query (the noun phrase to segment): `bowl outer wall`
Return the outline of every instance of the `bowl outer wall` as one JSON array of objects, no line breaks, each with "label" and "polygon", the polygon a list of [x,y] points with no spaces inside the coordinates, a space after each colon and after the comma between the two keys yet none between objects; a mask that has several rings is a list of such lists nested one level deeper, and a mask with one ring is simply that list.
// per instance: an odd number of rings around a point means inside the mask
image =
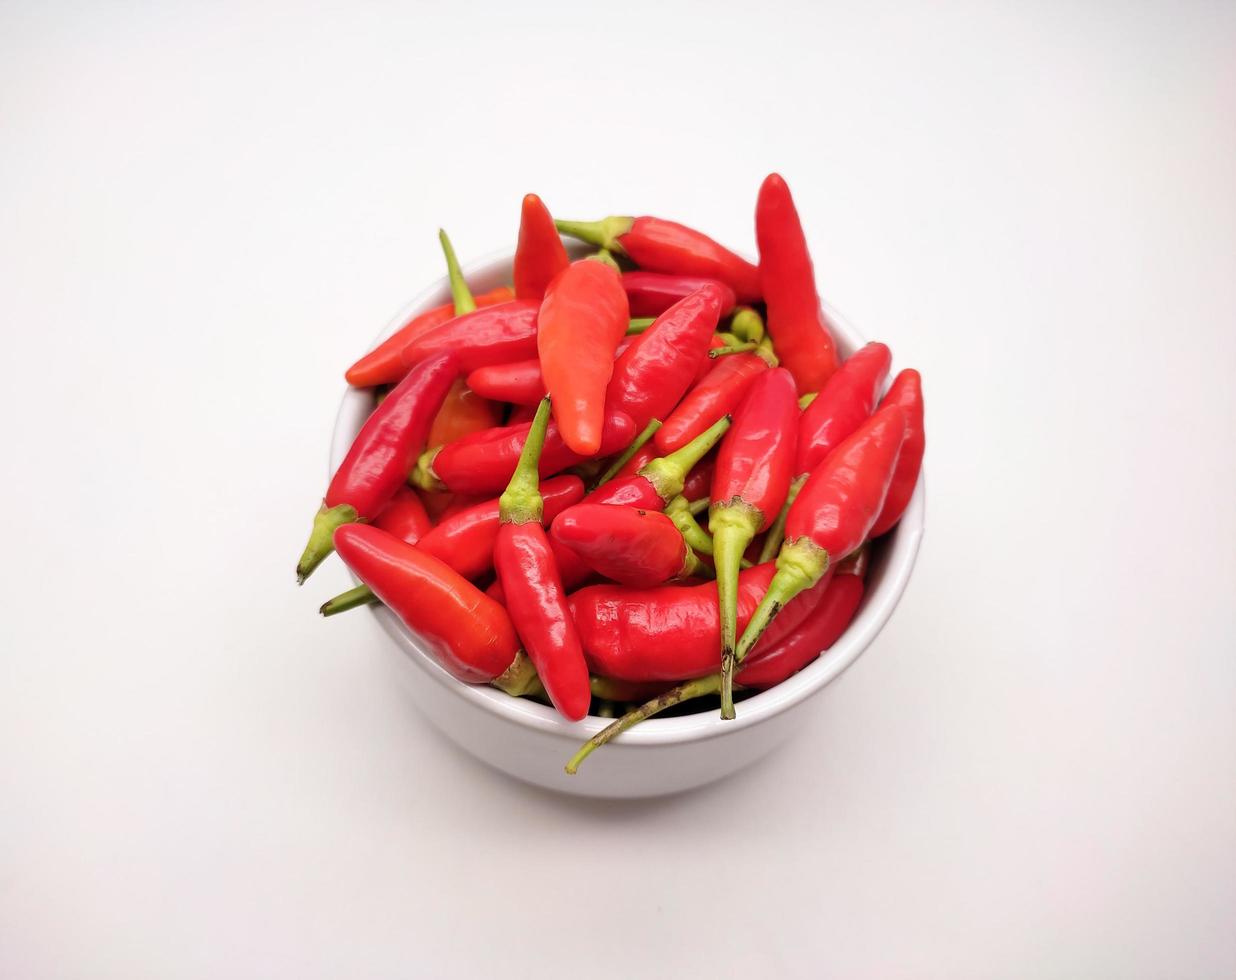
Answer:
[{"label": "bowl outer wall", "polygon": [[[567,722],[549,707],[524,699],[513,698],[488,686],[461,684],[440,666],[417,639],[387,608],[368,607],[418,670],[400,672],[414,698],[436,727],[484,762],[522,779],[563,792],[619,798],[679,791],[709,782],[754,762],[781,742],[803,720],[799,708],[856,660],[888,621],[908,582],[924,531],[925,480],[921,477],[901,522],[889,536],[869,575],[863,607],[844,635],[823,656],[778,686],[742,701],[736,721],[722,722],[715,712],[646,721],[595,754],[574,778],[566,776],[561,767],[575,746],[609,723],[593,716],[576,723]],[[330,456],[330,473],[339,465],[372,406],[366,391],[348,388],[336,418]],[[478,293],[509,281],[512,255],[508,250],[465,266],[467,280]],[[413,298],[383,329],[375,344],[391,334],[417,313],[450,300],[449,287],[445,277]],[[835,309],[823,307],[841,351],[848,356],[865,342]]]}]

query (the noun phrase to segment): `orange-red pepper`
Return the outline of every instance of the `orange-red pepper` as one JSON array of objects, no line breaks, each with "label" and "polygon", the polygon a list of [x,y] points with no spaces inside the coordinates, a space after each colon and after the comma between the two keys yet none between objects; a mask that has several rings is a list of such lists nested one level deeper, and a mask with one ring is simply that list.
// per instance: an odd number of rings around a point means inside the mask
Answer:
[{"label": "orange-red pepper", "polygon": [[569,259],[549,211],[537,195],[529,193],[523,198],[518,240],[513,267],[513,275],[516,297],[541,301],[550,282],[569,265]]},{"label": "orange-red pepper", "polygon": [[500,423],[499,406],[471,390],[463,378],[457,378],[453,383],[431,426],[427,440],[428,446],[438,446],[452,442],[474,433],[492,428]]}]

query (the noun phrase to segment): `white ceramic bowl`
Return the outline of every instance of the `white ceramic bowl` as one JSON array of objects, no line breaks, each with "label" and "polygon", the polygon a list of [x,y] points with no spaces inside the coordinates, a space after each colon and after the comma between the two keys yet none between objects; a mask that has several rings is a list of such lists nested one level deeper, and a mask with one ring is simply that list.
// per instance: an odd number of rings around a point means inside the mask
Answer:
[{"label": "white ceramic bowl", "polygon": [[[846,633],[819,659],[777,687],[739,702],[737,720],[721,721],[716,711],[645,721],[594,753],[573,777],[562,768],[579,744],[609,723],[593,716],[576,723],[566,722],[550,708],[529,700],[513,698],[491,687],[458,682],[432,659],[416,636],[383,606],[368,607],[408,659],[407,687],[417,705],[442,732],[478,759],[521,780],[568,794],[607,798],[634,798],[670,794],[707,784],[744,768],[769,753],[803,723],[814,696],[858,658],[889,619],[910,577],[924,529],[924,486],[922,478],[898,527],[880,543],[869,572],[863,604]],[[338,466],[374,403],[367,391],[348,389],[337,417],[331,451],[331,473]],[[479,293],[510,281],[512,254],[508,252],[469,265],[465,270],[470,285]],[[450,300],[446,278],[422,292],[391,320],[378,339],[383,339],[417,313]],[[865,342],[833,309],[824,306],[836,340],[847,356]]]}]

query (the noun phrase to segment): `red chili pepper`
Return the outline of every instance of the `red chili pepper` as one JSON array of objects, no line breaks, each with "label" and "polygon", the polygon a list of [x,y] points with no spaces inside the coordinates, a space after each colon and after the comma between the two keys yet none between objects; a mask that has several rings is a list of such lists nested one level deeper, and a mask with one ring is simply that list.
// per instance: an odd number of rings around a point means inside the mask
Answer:
[{"label": "red chili pepper", "polygon": [[756,209],[756,233],[760,256],[760,279],[767,308],[767,328],[773,339],[781,362],[793,374],[801,393],[820,391],[824,383],[839,366],[836,347],[823,315],[816,287],[813,267],[799,218],[787,185],[778,174],[770,174],[761,186]]},{"label": "red chili pepper", "polygon": [[625,335],[629,319],[627,300],[615,271],[600,262],[585,260],[570,265],[548,286],[537,321],[536,347],[545,385],[553,403],[553,412],[565,444],[576,454],[587,458],[600,452],[605,416],[605,391],[614,369],[614,353]]},{"label": "red chili pepper", "polygon": [[[449,517],[422,537],[419,544],[420,548],[440,559],[466,578],[473,579],[485,574],[493,568],[493,550],[500,518],[499,498],[494,498],[471,506]],[[545,521],[550,521],[564,510],[580,501],[584,495],[584,486],[579,477],[567,474],[544,481],[540,487]]]},{"label": "red chili pepper", "polygon": [[541,300],[549,283],[571,263],[548,210],[538,195],[529,193],[523,199],[517,248],[514,259],[513,274],[516,295],[522,299]]},{"label": "red chili pepper", "polygon": [[702,381],[693,388],[663,422],[655,437],[656,446],[663,453],[673,452],[688,442],[720,418],[733,412],[742,401],[756,377],[768,370],[770,362],[762,352],[736,354],[719,359]]},{"label": "red chili pepper", "polygon": [[823,461],[809,476],[787,516],[786,538],[776,562],[777,574],[739,641],[736,656],[723,664],[722,717],[732,716],[732,671],[735,663],[741,663],[775,614],[799,593],[814,586],[824,574],[832,560],[839,560],[858,548],[867,537],[884,503],[906,432],[906,415],[898,405],[889,405],[880,409]]},{"label": "red chili pepper", "polygon": [[591,697],[588,672],[580,642],[548,540],[542,525],[543,503],[538,487],[538,458],[545,440],[550,413],[549,399],[542,402],[527,437],[516,471],[500,500],[500,523],[494,548],[494,563],[515,628],[552,702],[561,714],[573,721],[582,719],[587,713]]},{"label": "red chili pepper", "polygon": [[913,494],[918,481],[925,448],[924,408],[920,374],[911,368],[898,373],[883,400],[882,405],[898,405],[905,411],[907,432],[883,508],[870,531],[870,537],[875,538],[887,533],[900,519]]},{"label": "red chili pepper", "polygon": [[539,361],[535,358],[511,363],[486,366],[471,372],[467,378],[467,386],[485,398],[525,406],[535,407],[546,394]]},{"label": "red chili pepper", "polygon": [[409,469],[423,446],[430,425],[458,372],[458,366],[453,354],[443,354],[425,361],[407,375],[367,419],[329,485],[322,505],[315,518],[311,536],[297,567],[298,582],[303,582],[331,551],[331,537],[337,527],[350,522],[371,520],[377,516],[403,484]]},{"label": "red chili pepper", "polygon": [[716,460],[715,455],[703,460],[693,468],[684,483],[682,495],[686,500],[691,502],[703,499],[709,496],[715,472]]},{"label": "red chili pepper", "polygon": [[653,217],[612,216],[597,222],[556,222],[558,231],[618,254],[625,254],[643,269],[673,275],[701,276],[721,280],[733,289],[739,302],[747,303],[758,301],[761,295],[760,275],[757,267],[698,231],[675,222]]},{"label": "red chili pepper", "polygon": [[479,431],[483,431],[497,426],[500,422],[498,406],[471,390],[462,378],[457,378],[450,388],[443,405],[434,418],[427,440],[428,446],[438,446],[453,442]]},{"label": "red chili pepper", "polygon": [[375,526],[409,543],[414,544],[431,530],[432,524],[421,499],[413,489],[405,485],[398,489],[392,499],[373,522]]},{"label": "red chili pepper", "polygon": [[[767,689],[780,683],[809,664],[838,640],[852,621],[863,596],[867,550],[862,549],[837,566],[820,599],[798,629],[779,643],[748,659],[736,675],[736,683],[748,688]],[[822,585],[830,576],[826,573]]]},{"label": "red chili pepper", "polygon": [[658,456],[658,452],[653,444],[649,443],[639,449],[619,470],[615,475],[615,479],[622,479],[628,477],[637,476],[641,469]]},{"label": "red chili pepper", "polygon": [[800,475],[809,473],[837,446],[852,433],[872,414],[891,364],[891,353],[885,344],[874,342],[866,345],[846,360],[820,391],[818,396],[802,414],[799,425],[798,447],[794,473]]},{"label": "red chili pepper", "polygon": [[[436,452],[427,466],[430,475],[454,492],[485,494],[500,492],[513,475],[531,422],[492,429],[474,434],[444,447]],[[564,444],[564,440],[556,425],[551,423],[540,462],[541,474],[547,476],[583,462],[585,458],[573,452]],[[621,412],[611,412],[605,420],[600,447],[601,456],[618,451],[632,440],[637,432],[629,416]]]},{"label": "red chili pepper", "polygon": [[568,508],[553,523],[551,530],[554,540],[570,548],[592,569],[607,579],[636,588],[647,588],[696,575],[700,569],[700,563],[672,520],[658,511],[614,505],[583,503]]},{"label": "red chili pepper", "polygon": [[[415,316],[372,351],[362,357],[349,368],[344,376],[351,386],[364,387],[398,382],[408,371],[400,356],[403,348],[415,338],[455,318],[454,302],[449,302]],[[476,307],[481,308],[508,302],[515,297],[510,287],[502,286],[475,297]]]},{"label": "red chili pepper", "polygon": [[402,349],[401,355],[404,366],[410,366],[436,354],[444,352],[456,352],[461,372],[470,372],[480,367],[526,359],[537,355],[537,302],[530,300],[515,300],[475,311],[459,316],[416,337]]},{"label": "red chili pepper", "polygon": [[455,677],[468,683],[491,682],[515,694],[529,689],[536,676],[526,658],[519,657],[519,643],[512,623],[505,609],[436,558],[372,526],[353,524],[337,528],[333,542],[348,567],[426,644],[436,659]]},{"label": "red chili pepper", "polygon": [[663,419],[679,401],[691,383],[708,349],[708,345],[722,313],[723,294],[720,287],[709,285],[684,298],[658,317],[652,326],[637,337],[617,360],[606,393],[606,408],[624,410],[642,430],[652,419]]},{"label": "red chili pepper", "polygon": [[758,376],[734,417],[734,425],[720,445],[711,492],[709,528],[712,535],[721,617],[721,641],[723,662],[733,660],[737,638],[737,583],[742,556],[757,534],[767,529],[779,513],[788,490],[796,447],[799,414],[794,379],[786,369],[776,368]]},{"label": "red chili pepper", "polygon": [[[692,586],[662,586],[646,590],[606,584],[583,588],[568,597],[589,665],[594,673],[629,681],[676,681],[717,672],[721,664],[717,590],[712,582]],[[738,582],[738,621],[745,625],[773,577],[774,571],[767,563],[742,572]],[[760,642],[770,647],[794,629],[810,610],[808,603],[795,603],[774,626],[778,631]]]},{"label": "red chili pepper", "polygon": [[732,289],[720,280],[695,276],[670,275],[639,270],[622,273],[621,280],[628,297],[630,314],[634,318],[657,317],[683,298],[706,286],[714,286],[722,291],[722,314],[728,314],[737,303]]}]

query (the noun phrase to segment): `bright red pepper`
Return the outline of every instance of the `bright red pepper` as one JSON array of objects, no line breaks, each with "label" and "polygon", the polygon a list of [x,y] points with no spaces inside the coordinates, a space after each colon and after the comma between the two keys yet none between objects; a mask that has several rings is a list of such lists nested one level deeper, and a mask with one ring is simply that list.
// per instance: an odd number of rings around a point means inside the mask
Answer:
[{"label": "bright red pepper", "polygon": [[553,539],[570,548],[592,569],[607,579],[636,588],[647,588],[696,575],[701,565],[673,521],[658,511],[615,505],[584,503],[567,508],[551,525]]},{"label": "bright red pepper", "polygon": [[[415,338],[455,318],[455,307],[452,301],[415,316],[348,369],[344,377],[351,386],[363,387],[394,383],[400,380],[408,371],[400,356],[403,348]],[[515,297],[510,287],[502,286],[475,297],[476,307],[481,308],[508,302]]]},{"label": "bright red pepper", "polygon": [[[500,492],[513,475],[531,423],[523,423],[474,434],[444,447],[436,452],[427,466],[430,475],[454,492],[483,494]],[[584,458],[567,447],[556,425],[551,422],[540,464],[542,475],[547,476],[583,462]],[[605,420],[600,448],[601,455],[605,455],[619,450],[631,442],[637,432],[629,416],[621,412],[611,412]]]},{"label": "bright red pepper", "polygon": [[457,378],[450,388],[443,405],[434,418],[427,440],[428,446],[437,446],[456,441],[468,435],[495,427],[500,421],[498,406],[470,389],[463,378]]},{"label": "bright red pepper", "polygon": [[554,706],[570,721],[580,720],[587,714],[591,693],[582,647],[547,536],[542,526],[543,504],[538,487],[538,463],[550,416],[549,399],[542,402],[528,434],[518,466],[500,500],[500,523],[494,548],[494,563],[515,628]]},{"label": "bright red pepper", "polygon": [[780,362],[794,375],[800,393],[819,391],[838,366],[836,346],[823,315],[816,287],[813,267],[799,218],[787,185],[778,174],[770,174],[761,186],[756,209],[756,233],[760,256],[760,279],[767,308],[767,328],[773,339]]},{"label": "bright red pepper", "polygon": [[333,477],[314,523],[309,541],[297,566],[297,579],[302,583],[331,551],[331,539],[335,528],[350,522],[371,520],[378,516],[403,484],[409,469],[422,448],[430,426],[458,372],[455,355],[447,353],[428,359],[408,374],[368,417]]},{"label": "bright red pepper", "polygon": [[627,300],[616,272],[601,262],[586,260],[571,264],[548,286],[537,321],[536,350],[546,388],[552,400],[554,416],[566,445],[579,456],[588,457],[600,453],[605,416],[605,391],[614,370],[614,354],[627,329],[629,318]]},{"label": "bright red pepper", "polygon": [[[593,585],[575,592],[569,599],[590,668],[597,674],[632,681],[676,681],[717,672],[721,665],[717,591],[712,582],[692,586],[662,586],[646,590],[616,585]],[[738,621],[745,625],[773,577],[774,571],[767,563],[742,572],[738,592]],[[811,609],[808,603],[795,603],[773,627],[778,631],[760,641],[771,647],[796,627]]]},{"label": "bright red pepper", "polygon": [[[485,574],[493,568],[493,550],[500,518],[498,497],[473,505],[447,518],[421,538],[419,547],[449,565],[466,578],[473,579]],[[540,486],[544,520],[549,522],[564,510],[580,501],[584,495],[584,485],[578,476],[564,474],[544,481]]]},{"label": "bright red pepper", "polygon": [[709,497],[715,472],[716,455],[704,459],[692,469],[684,483],[682,495],[687,501],[692,502]]},{"label": "bright red pepper", "polygon": [[455,352],[461,372],[470,372],[480,367],[530,358],[537,354],[537,320],[538,304],[531,300],[516,300],[471,312],[457,317],[415,338],[402,349],[401,357],[406,367],[439,353]]},{"label": "bright red pepper", "polygon": [[442,666],[460,680],[471,683],[491,682],[513,693],[524,693],[536,678],[529,662],[519,656],[519,643],[512,623],[505,609],[436,558],[372,526],[354,524],[338,527],[333,542],[345,562],[429,649]]},{"label": "bright red pepper", "polygon": [[571,263],[548,210],[538,195],[529,193],[523,199],[518,240],[513,267],[513,275],[516,297],[541,301],[549,283]]},{"label": "bright red pepper", "polygon": [[757,302],[761,296],[760,276],[757,267],[700,232],[678,223],[653,217],[612,216],[597,222],[556,222],[559,231],[619,254],[625,254],[643,269],[671,275],[700,276],[719,280],[732,287],[739,303]]},{"label": "bright red pepper", "polygon": [[658,456],[658,452],[653,444],[649,443],[639,449],[619,470],[614,479],[622,479],[628,477],[637,476],[641,469]]},{"label": "bright red pepper", "polygon": [[823,461],[809,476],[787,516],[786,538],[776,562],[777,574],[739,641],[736,657],[723,665],[722,698],[724,711],[733,676],[724,669],[742,661],[779,610],[801,592],[816,585],[832,561],[844,558],[863,544],[882,509],[906,433],[906,416],[899,405],[889,405],[880,409]]},{"label": "bright red pepper", "polygon": [[905,411],[907,432],[884,505],[870,532],[870,537],[875,538],[887,533],[900,519],[913,494],[918,481],[925,449],[924,406],[919,373],[911,368],[898,373],[883,400],[882,405],[898,405]]},{"label": "bright red pepper", "polygon": [[794,475],[808,474],[837,446],[860,426],[873,412],[891,364],[891,352],[885,344],[874,342],[866,345],[846,360],[820,391],[818,396],[804,411],[800,419],[798,445]]},{"label": "bright red pepper", "polygon": [[862,549],[838,565],[819,601],[797,630],[777,644],[748,659],[736,676],[736,683],[748,688],[767,689],[780,683],[809,664],[838,640],[852,621],[864,594],[867,550]]},{"label": "bright red pepper", "polygon": [[641,430],[653,419],[664,419],[683,396],[705,358],[709,343],[722,313],[723,293],[720,287],[709,285],[683,299],[659,316],[651,327],[637,337],[617,360],[606,393],[606,408],[624,410]]},{"label": "bright red pepper", "polygon": [[467,378],[468,387],[485,398],[518,405],[535,407],[546,394],[539,361],[535,358],[526,360],[483,367],[471,372]]},{"label": "bright red pepper", "polygon": [[788,490],[795,455],[799,414],[794,378],[782,367],[759,375],[735,415],[733,426],[720,445],[711,492],[709,528],[712,535],[721,617],[721,646],[723,662],[733,659],[737,640],[737,583],[742,556],[757,534],[767,529],[779,513]]},{"label": "bright red pepper", "polygon": [[655,437],[656,446],[663,453],[673,452],[688,442],[721,418],[737,409],[756,377],[768,370],[770,363],[763,352],[736,354],[720,358],[705,377],[689,392],[663,422]]},{"label": "bright red pepper", "polygon": [[720,280],[705,277],[673,275],[637,270],[622,273],[621,280],[628,297],[631,316],[635,318],[658,317],[677,302],[699,289],[709,285],[721,290],[722,315],[729,313],[736,304],[736,298],[732,289]]}]

